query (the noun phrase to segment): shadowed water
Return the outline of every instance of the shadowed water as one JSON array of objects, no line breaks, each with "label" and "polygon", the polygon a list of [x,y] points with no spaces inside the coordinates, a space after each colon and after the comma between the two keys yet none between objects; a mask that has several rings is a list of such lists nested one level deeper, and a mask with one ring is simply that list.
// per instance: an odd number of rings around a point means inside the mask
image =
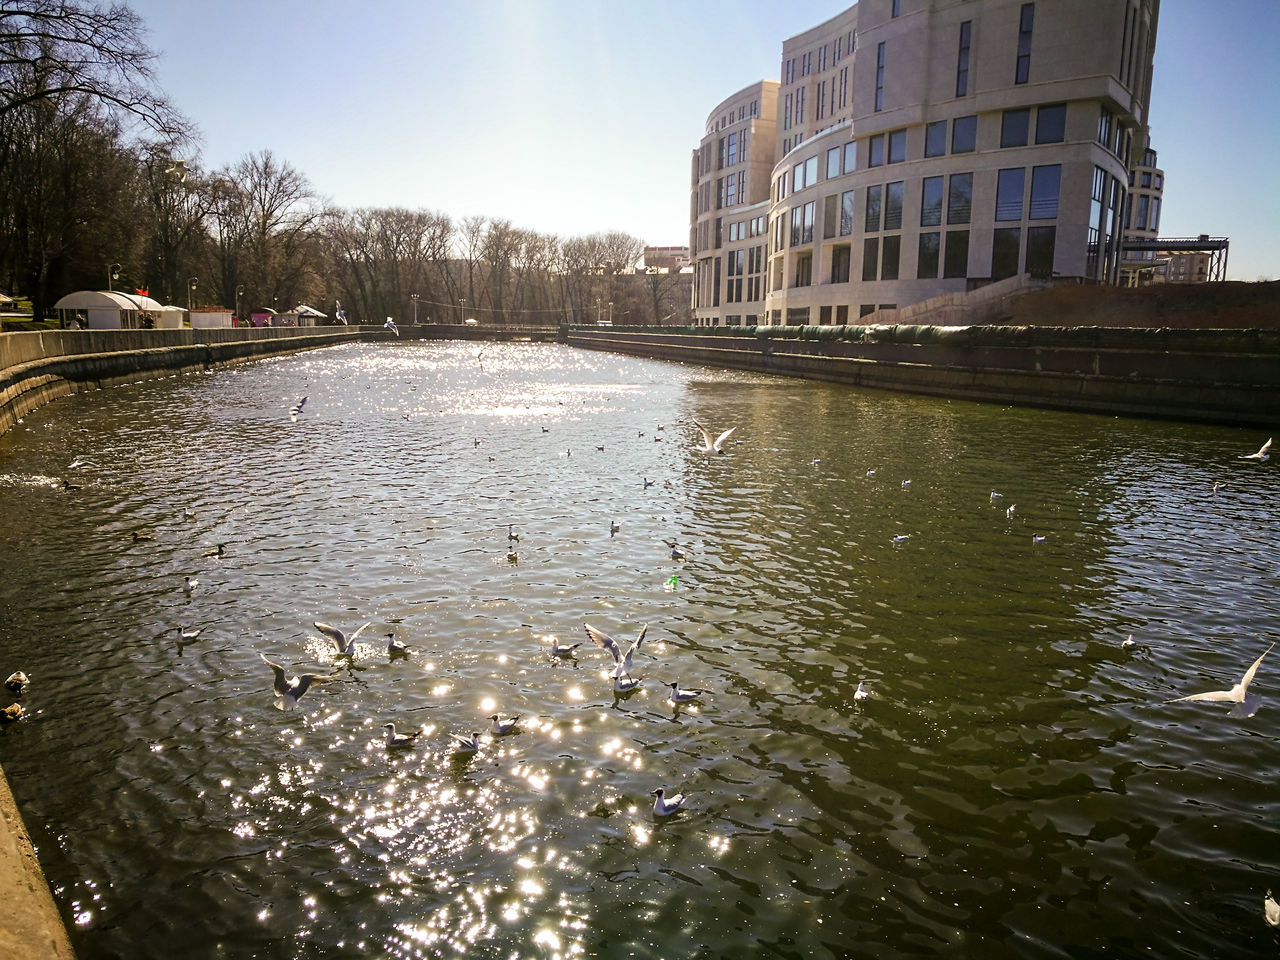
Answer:
[{"label": "shadowed water", "polygon": [[[1230,704],[1164,701],[1231,685],[1280,634],[1277,464],[1237,460],[1267,439],[1247,431],[978,406],[535,345],[401,343],[352,346],[68,398],[37,411],[0,443],[0,673],[27,672],[26,720],[0,728],[0,756],[81,957],[896,957],[1275,956],[1278,936],[1262,922],[1262,893],[1280,885],[1280,652],[1264,660],[1252,688],[1265,702],[1253,719],[1229,719]],[[585,640],[584,621],[628,642],[648,623],[633,696],[612,695],[607,653],[587,642],[567,661],[547,657],[549,642]],[[340,680],[308,691],[296,712],[276,711],[264,653],[293,673],[334,673]],[[349,665],[310,626],[317,619],[363,635]],[[723,457],[701,455],[695,417],[715,432],[737,425]],[[655,821],[651,790],[687,791],[687,811]],[[381,741],[385,722],[424,733],[414,748],[389,753]],[[707,690],[702,702],[672,707],[662,681]],[[454,759],[450,733],[481,733],[475,759]],[[520,714],[520,734],[494,738],[485,717]],[[386,656],[387,632],[414,648],[404,660]],[[310,397],[296,424],[288,408]]]}]

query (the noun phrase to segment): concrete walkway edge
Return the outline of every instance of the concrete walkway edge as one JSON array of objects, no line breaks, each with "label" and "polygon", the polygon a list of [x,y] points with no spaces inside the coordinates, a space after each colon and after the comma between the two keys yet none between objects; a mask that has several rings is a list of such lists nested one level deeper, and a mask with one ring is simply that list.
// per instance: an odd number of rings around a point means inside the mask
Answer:
[{"label": "concrete walkway edge", "polygon": [[0,957],[9,960],[75,960],[67,932],[4,774],[0,769]]}]

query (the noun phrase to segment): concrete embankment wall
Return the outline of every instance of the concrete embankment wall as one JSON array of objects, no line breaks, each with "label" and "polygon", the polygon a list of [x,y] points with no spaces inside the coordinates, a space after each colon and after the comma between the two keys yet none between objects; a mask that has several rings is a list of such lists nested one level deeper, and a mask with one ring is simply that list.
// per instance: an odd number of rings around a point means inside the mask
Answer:
[{"label": "concrete embankment wall", "polygon": [[391,334],[378,328],[282,328],[159,329],[155,330],[65,330],[0,334],[0,435],[8,431],[20,417],[52,400],[71,393],[168,375],[177,372],[202,370],[272,355],[319,348],[371,337],[384,338]]},{"label": "concrete embankment wall", "polygon": [[0,773],[0,958],[23,958],[27,960],[73,960],[74,954],[65,928],[6,780]]},{"label": "concrete embankment wall", "polygon": [[1113,328],[903,326],[899,327],[767,327],[732,330],[666,332],[621,329],[575,328],[567,330],[564,341],[575,346],[647,357],[824,380],[858,386],[982,401],[1088,412],[1211,422],[1272,428],[1280,421],[1280,330],[1169,330]]}]

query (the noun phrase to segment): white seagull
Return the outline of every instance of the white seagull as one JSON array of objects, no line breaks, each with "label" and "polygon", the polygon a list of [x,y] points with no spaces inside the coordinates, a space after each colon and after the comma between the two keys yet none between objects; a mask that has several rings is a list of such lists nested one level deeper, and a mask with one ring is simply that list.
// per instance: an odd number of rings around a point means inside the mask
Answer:
[{"label": "white seagull", "polygon": [[1126,639],[1120,643],[1121,649],[1128,650],[1136,646],[1136,642],[1134,639],[1132,633]]},{"label": "white seagull", "polygon": [[198,638],[205,628],[202,627],[179,627],[180,638],[184,641],[193,641]]},{"label": "white seagull", "polygon": [[300,416],[307,401],[307,396],[303,396],[296,405],[293,406],[290,410],[290,415],[291,421],[296,422],[299,416]]},{"label": "white seagull", "polygon": [[704,691],[695,689],[680,690],[678,681],[663,685],[671,687],[670,702],[678,704],[693,701],[698,699],[703,695]]},{"label": "white seagull", "polygon": [[644,678],[625,678],[615,675],[613,678],[613,690],[615,694],[628,694],[633,693],[639,687]]},{"label": "white seagull", "polygon": [[189,594],[193,592],[198,586],[200,581],[197,579],[193,580],[189,576],[184,579],[183,590]]},{"label": "white seagull", "polygon": [[694,425],[702,432],[703,442],[702,452],[709,454],[713,453],[718,454],[724,454],[723,444],[736,429],[736,427],[731,428],[723,433],[713,442],[711,435],[707,428],[697,421],[693,420]]},{"label": "white seagull", "polygon": [[421,728],[409,734],[396,734],[394,723],[389,722],[383,725],[386,731],[385,744],[388,749],[397,749],[410,746],[420,735],[422,731]]},{"label": "white seagull", "polygon": [[408,656],[411,652],[411,648],[402,642],[395,639],[394,633],[385,634],[388,642],[387,647],[388,655],[392,657],[403,656]]},{"label": "white seagull", "polygon": [[399,334],[398,327],[394,322],[392,318],[387,318],[384,327],[394,333],[398,338]]},{"label": "white seagull", "polygon": [[486,718],[492,721],[492,732],[497,736],[503,736],[513,734],[519,731],[516,729],[520,716],[514,716],[505,719],[500,717],[497,713]]},{"label": "white seagull", "polygon": [[893,536],[893,542],[898,544],[903,543],[910,539],[910,535],[903,534]]},{"label": "white seagull", "polygon": [[467,756],[475,754],[479,749],[479,741],[477,733],[472,733],[466,736],[455,734],[449,734],[454,742],[454,751],[456,755]]},{"label": "white seagull", "polygon": [[653,809],[653,815],[660,817],[666,817],[677,813],[684,805],[687,799],[684,794],[677,794],[669,798],[664,797],[665,792],[664,788],[658,788],[651,792],[655,798]]},{"label": "white seagull", "polygon": [[344,632],[330,625],[319,622],[313,622],[313,627],[334,643],[338,656],[353,656],[357,638],[372,622],[367,622],[358,629],[348,638]]},{"label": "white seagull", "polygon": [[854,701],[860,701],[869,698],[871,694],[864,679],[859,683],[854,693]]},{"label": "white seagull", "polygon": [[274,690],[277,695],[275,706],[281,710],[294,710],[297,706],[297,702],[313,684],[333,682],[339,678],[333,676],[306,674],[286,680],[283,667],[268,659],[265,654],[260,654],[262,659],[274,672]]},{"label": "white seagull", "polygon": [[16,671],[5,680],[5,687],[9,690],[16,693],[21,693],[29,684],[29,678],[21,671]]},{"label": "white seagull", "polygon": [[1262,661],[1275,645],[1274,642],[1247,670],[1240,681],[1229,690],[1207,692],[1174,699],[1165,702],[1200,701],[1231,702],[1237,705],[1227,714],[1234,718],[1245,718],[1253,716],[1261,706],[1261,698],[1255,695],[1251,696],[1246,692]]},{"label": "white seagull", "polygon": [[1269,438],[1256,453],[1239,457],[1239,459],[1244,459],[1262,461],[1267,461],[1269,458],[1269,451],[1272,444],[1272,438]]},{"label": "white seagull", "polygon": [[553,637],[550,652],[551,657],[560,657],[573,656],[574,652],[581,644],[581,642],[570,644],[563,643]]},{"label": "white seagull", "polygon": [[[616,679],[626,675],[629,679],[633,660],[633,654],[639,649],[645,638],[647,625],[642,627],[636,640],[623,652],[617,642],[611,637],[588,624],[584,624],[586,632],[591,640],[599,646],[609,651],[615,660],[615,667],[610,675]],[[615,683],[615,690],[619,688]]]},{"label": "white seagull", "polygon": [[1270,889],[1268,889],[1264,901],[1264,917],[1268,925],[1274,928],[1280,928],[1280,902],[1277,902]]}]

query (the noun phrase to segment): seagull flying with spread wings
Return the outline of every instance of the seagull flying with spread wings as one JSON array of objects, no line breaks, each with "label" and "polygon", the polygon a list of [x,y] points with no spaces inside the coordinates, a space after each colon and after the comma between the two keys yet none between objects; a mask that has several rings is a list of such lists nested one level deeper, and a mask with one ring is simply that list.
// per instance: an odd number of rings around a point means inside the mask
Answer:
[{"label": "seagull flying with spread wings", "polygon": [[709,454],[713,453],[718,454],[724,454],[723,445],[729,437],[737,428],[733,427],[721,434],[713,442],[711,434],[705,426],[694,419],[693,424],[699,428],[703,438],[703,443],[702,452]]},{"label": "seagull flying with spread wings", "polygon": [[283,711],[296,709],[298,701],[313,684],[333,682],[339,678],[332,676],[306,674],[286,680],[283,667],[267,658],[264,654],[260,654],[262,659],[274,672],[274,690],[277,695],[275,706]]},{"label": "seagull flying with spread wings", "polygon": [[624,652],[613,638],[588,624],[584,624],[586,632],[591,640],[599,646],[609,651],[614,658],[615,666],[610,675],[615,678],[622,678],[625,674],[629,679],[633,660],[633,654],[639,649],[645,638],[647,626],[642,627],[638,636]]},{"label": "seagull flying with spread wings", "polygon": [[354,655],[355,643],[358,637],[372,622],[367,622],[358,629],[348,638],[343,631],[324,623],[318,622],[313,622],[314,627],[334,644],[339,656],[350,656]]},{"label": "seagull flying with spread wings", "polygon": [[1256,695],[1249,695],[1247,691],[1263,659],[1274,647],[1274,642],[1262,655],[1258,657],[1244,674],[1241,680],[1229,690],[1207,692],[1174,699],[1166,702],[1201,701],[1230,702],[1236,705],[1228,714],[1234,718],[1245,718],[1253,716],[1261,706],[1261,698]]},{"label": "seagull flying with spread wings", "polygon": [[1269,451],[1272,444],[1272,438],[1269,438],[1256,453],[1239,457],[1239,459],[1244,459],[1262,461],[1267,461],[1269,458]]}]

